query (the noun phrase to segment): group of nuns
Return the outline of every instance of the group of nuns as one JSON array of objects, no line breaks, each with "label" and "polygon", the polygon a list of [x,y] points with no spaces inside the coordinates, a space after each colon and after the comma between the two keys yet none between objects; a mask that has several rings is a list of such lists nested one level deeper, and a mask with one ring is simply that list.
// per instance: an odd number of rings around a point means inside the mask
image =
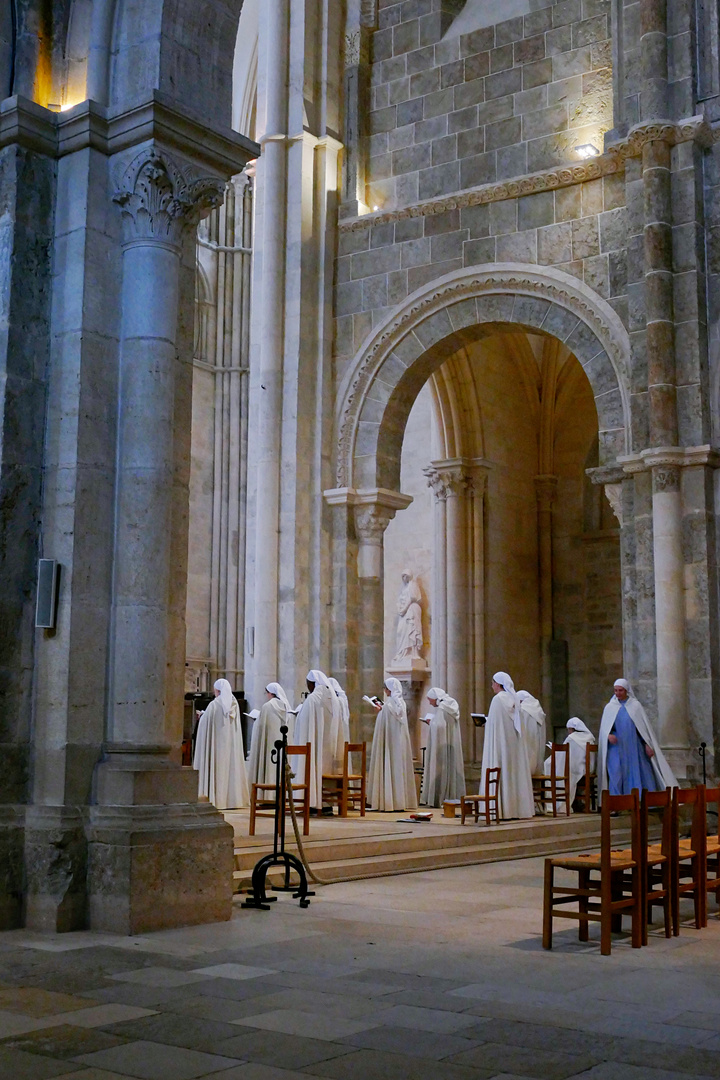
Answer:
[{"label": "group of nuns", "polygon": [[[221,810],[248,807],[251,783],[275,783],[276,767],[270,756],[283,724],[288,727],[288,742],[297,745],[311,744],[307,778],[305,757],[290,758],[296,783],[310,783],[310,806],[322,810],[322,774],[342,773],[345,743],[350,741],[348,698],[338,681],[313,668],[307,675],[308,694],[299,710],[293,710],[283,689],[276,681],[266,685],[267,698],[255,722],[247,766],[245,761],[239,708],[228,681],[222,678],[214,684],[215,698],[199,717],[193,766],[199,772],[199,793]],[[494,695],[486,722],[480,788],[482,795],[488,768],[500,767],[500,818],[532,818],[536,812],[531,775],[537,772],[549,774],[549,759],[545,762],[545,715],[537,699],[526,691],[516,691],[508,673],[498,671],[491,682]],[[627,680],[618,679],[603,713],[598,738],[597,772],[600,790],[622,795],[634,789],[660,790],[677,783],[643,709]],[[368,802],[377,811],[415,810],[418,804],[406,705],[399,679],[389,677],[384,684],[384,703],[374,702],[377,714],[368,771]],[[438,807],[465,794],[464,765],[458,703],[440,688],[432,688],[426,697],[434,710],[430,717],[420,797],[420,804]],[[571,803],[585,768],[585,747],[595,736],[577,716],[568,720],[566,744],[570,758]]]}]

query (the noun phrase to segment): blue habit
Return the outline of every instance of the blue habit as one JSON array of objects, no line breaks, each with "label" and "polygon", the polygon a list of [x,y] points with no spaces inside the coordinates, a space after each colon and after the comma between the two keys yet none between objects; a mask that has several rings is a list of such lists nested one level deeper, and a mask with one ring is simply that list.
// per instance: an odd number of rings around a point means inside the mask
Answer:
[{"label": "blue habit", "polygon": [[617,736],[617,744],[608,743],[607,754],[607,764],[609,791],[611,795],[621,795],[630,794],[633,788],[652,791],[659,790],[652,765],[645,752],[645,745],[624,705],[621,705],[611,732]]}]

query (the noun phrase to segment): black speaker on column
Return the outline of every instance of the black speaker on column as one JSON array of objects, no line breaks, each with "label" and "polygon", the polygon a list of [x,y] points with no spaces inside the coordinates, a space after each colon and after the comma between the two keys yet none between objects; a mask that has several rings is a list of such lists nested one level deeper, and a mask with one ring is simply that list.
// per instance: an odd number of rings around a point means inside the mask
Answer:
[{"label": "black speaker on column", "polygon": [[38,628],[55,629],[56,624],[59,574],[59,564],[54,560],[41,558],[38,562],[38,577],[35,626]]}]

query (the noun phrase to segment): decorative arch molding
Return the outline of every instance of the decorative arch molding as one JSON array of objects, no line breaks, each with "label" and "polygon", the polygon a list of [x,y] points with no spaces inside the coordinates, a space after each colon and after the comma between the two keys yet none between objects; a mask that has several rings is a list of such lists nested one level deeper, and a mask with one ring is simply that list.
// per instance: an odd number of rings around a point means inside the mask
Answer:
[{"label": "decorative arch molding", "polygon": [[614,309],[583,282],[559,269],[523,264],[493,264],[454,271],[423,286],[384,319],[366,339],[341,383],[336,414],[337,447],[336,482],[339,488],[392,487],[397,481],[395,464],[409,408],[422,385],[446,358],[465,345],[499,331],[520,328],[553,336],[564,342],[581,364],[591,384],[598,412],[601,463],[607,463],[629,450],[630,412],[628,382],[630,347],[628,333]]}]

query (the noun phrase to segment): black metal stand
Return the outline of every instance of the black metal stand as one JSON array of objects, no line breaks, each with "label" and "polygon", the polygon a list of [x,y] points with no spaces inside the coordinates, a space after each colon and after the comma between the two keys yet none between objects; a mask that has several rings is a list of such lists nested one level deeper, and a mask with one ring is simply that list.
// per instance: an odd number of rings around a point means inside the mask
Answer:
[{"label": "black metal stand", "polygon": [[[272,886],[274,891],[286,891],[293,892],[293,898],[299,899],[299,906],[305,908],[309,906],[309,897],[316,894],[309,890],[305,869],[299,858],[293,854],[285,851],[286,797],[285,784],[287,753],[287,725],[282,725],[280,729],[282,738],[273,745],[272,758],[276,765],[276,796],[273,852],[260,859],[253,869],[250,894],[246,899],[243,906],[266,910],[270,910],[270,903],[278,898],[267,894],[266,879],[268,871],[275,866],[283,866],[285,873],[284,886]],[[297,888],[290,885],[290,874],[293,870],[299,875],[299,882]]]},{"label": "black metal stand", "polygon": [[703,741],[698,749],[698,752],[701,758],[702,762],[703,781],[703,785],[706,785],[706,753],[707,743]]}]

